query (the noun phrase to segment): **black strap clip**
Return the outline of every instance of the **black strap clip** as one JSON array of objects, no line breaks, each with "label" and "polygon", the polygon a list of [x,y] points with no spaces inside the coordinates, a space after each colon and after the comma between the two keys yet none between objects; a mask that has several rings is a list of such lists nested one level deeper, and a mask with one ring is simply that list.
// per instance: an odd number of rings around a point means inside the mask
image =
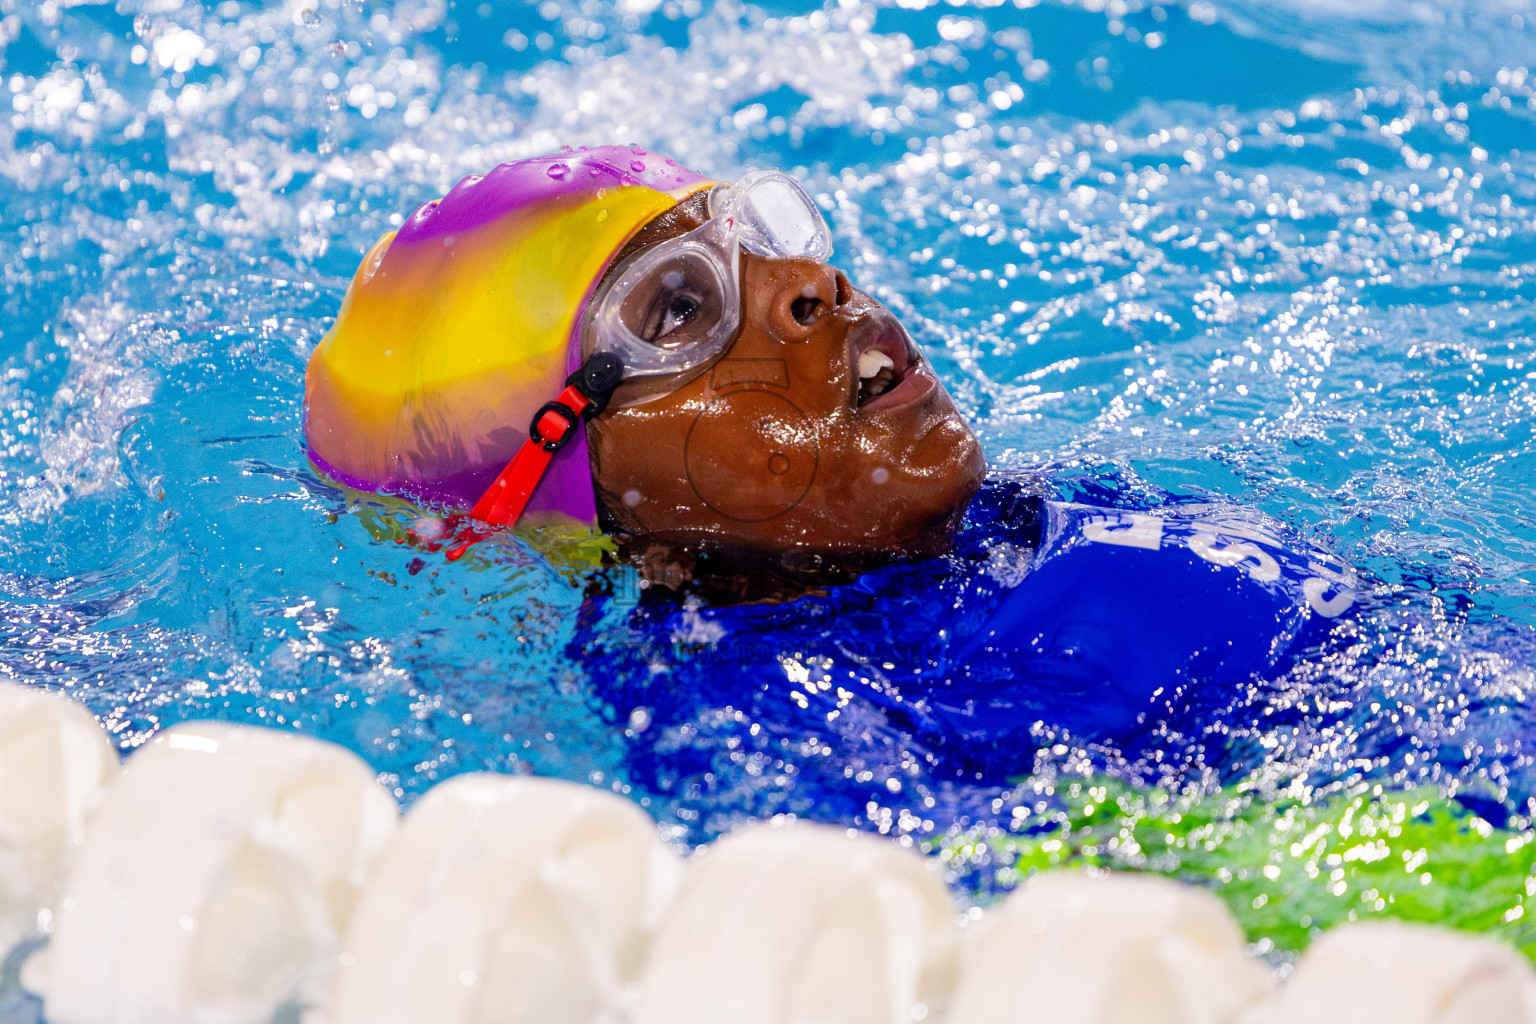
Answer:
[{"label": "black strap clip", "polygon": [[[568,388],[573,386],[589,403],[581,412],[581,419],[589,419],[605,411],[613,392],[623,380],[623,364],[617,357],[609,353],[599,352],[589,357],[565,382]],[[565,402],[553,401],[542,405],[534,415],[529,430],[529,439],[550,453],[554,453],[564,447],[574,435],[579,422],[577,413]],[[547,412],[554,412],[566,421],[566,428],[558,438],[546,439],[538,429],[539,423]]]},{"label": "black strap clip", "polygon": [[602,413],[606,408],[614,390],[622,383],[624,367],[621,360],[615,355],[605,352],[595,352],[566,381],[567,386],[574,386],[593,403],[584,413],[584,417],[589,419]]}]

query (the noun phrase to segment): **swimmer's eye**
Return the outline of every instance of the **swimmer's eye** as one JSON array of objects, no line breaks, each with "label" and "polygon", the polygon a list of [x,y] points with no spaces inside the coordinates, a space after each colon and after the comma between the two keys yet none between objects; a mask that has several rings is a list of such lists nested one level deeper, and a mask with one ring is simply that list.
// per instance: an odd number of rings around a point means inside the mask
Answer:
[{"label": "swimmer's eye", "polygon": [[657,343],[693,320],[703,306],[702,297],[689,289],[665,287],[658,291],[647,309],[639,335],[644,340]]},{"label": "swimmer's eye", "polygon": [[725,314],[723,303],[727,289],[716,267],[697,252],[685,251],[670,258],[639,276],[622,300],[620,312],[624,326],[637,341],[662,350],[682,351],[713,338]]}]

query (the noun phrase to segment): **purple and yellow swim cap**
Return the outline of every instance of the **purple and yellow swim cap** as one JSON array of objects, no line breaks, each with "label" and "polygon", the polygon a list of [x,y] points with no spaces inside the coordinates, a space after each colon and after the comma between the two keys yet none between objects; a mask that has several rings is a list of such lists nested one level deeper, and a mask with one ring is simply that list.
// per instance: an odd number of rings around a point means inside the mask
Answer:
[{"label": "purple and yellow swim cap", "polygon": [[[399,230],[378,240],[357,271],[334,324],[311,356],[306,375],[305,433],[310,458],[321,471],[343,485],[461,508],[472,506],[525,441],[533,414],[563,389],[566,377],[581,364],[580,337],[584,308],[616,253],[650,220],[713,181],[639,147],[609,146],[511,162],[460,182],[444,198],[422,205]],[[557,453],[528,505],[528,514],[557,513],[584,524],[596,524],[596,505],[584,433]]]}]

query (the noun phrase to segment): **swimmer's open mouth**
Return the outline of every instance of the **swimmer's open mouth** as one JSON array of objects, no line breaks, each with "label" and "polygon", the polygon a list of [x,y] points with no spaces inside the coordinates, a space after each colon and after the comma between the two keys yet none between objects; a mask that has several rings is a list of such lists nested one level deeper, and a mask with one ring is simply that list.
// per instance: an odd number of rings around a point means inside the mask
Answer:
[{"label": "swimmer's open mouth", "polygon": [[907,391],[916,392],[914,388],[906,385],[920,383],[918,377],[927,378],[927,374],[921,372],[922,359],[907,337],[905,331],[892,319],[882,317],[869,322],[869,327],[856,335],[853,350],[854,375],[853,404],[859,410],[882,408],[905,403]]}]

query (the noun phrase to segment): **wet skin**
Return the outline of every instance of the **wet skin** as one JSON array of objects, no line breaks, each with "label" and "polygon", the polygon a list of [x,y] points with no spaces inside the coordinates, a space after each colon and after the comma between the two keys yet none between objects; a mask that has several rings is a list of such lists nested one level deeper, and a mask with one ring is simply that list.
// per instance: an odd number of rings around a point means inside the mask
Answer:
[{"label": "wet skin", "polygon": [[[610,409],[589,424],[587,433],[598,496],[615,528],[653,543],[705,550],[742,549],[791,560],[799,553],[856,561],[871,555],[923,555],[946,551],[961,512],[979,487],[986,468],[980,446],[945,390],[895,317],[876,300],[854,289],[840,270],[807,260],[769,260],[744,252],[741,265],[742,327],[722,357],[674,391],[645,403]],[[701,226],[706,216],[701,194],[654,219],[621,253],[615,265],[634,251]],[[859,356],[876,348],[892,361],[889,388],[874,397],[860,393]],[[628,397],[621,387],[615,405]]]}]

